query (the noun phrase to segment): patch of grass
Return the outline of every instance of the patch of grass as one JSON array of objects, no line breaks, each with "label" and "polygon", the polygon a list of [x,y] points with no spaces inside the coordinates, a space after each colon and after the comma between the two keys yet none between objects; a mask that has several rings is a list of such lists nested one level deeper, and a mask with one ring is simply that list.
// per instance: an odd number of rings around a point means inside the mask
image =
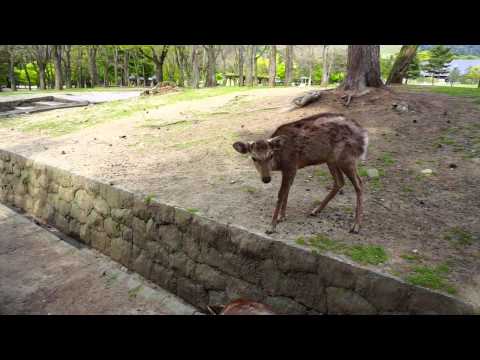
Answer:
[{"label": "patch of grass", "polygon": [[400,257],[405,260],[413,262],[419,262],[421,260],[421,256],[417,254],[402,254]]},{"label": "patch of grass", "polygon": [[323,169],[317,169],[314,171],[314,175],[316,176],[324,179],[329,177],[330,175],[331,174],[327,171]]},{"label": "patch of grass", "polygon": [[23,185],[27,186],[30,182],[30,176],[25,176],[24,178],[23,176],[22,183]]},{"label": "patch of grass", "polygon": [[300,245],[306,245],[311,247],[316,250],[321,252],[330,251],[337,252],[335,251],[340,251],[345,248],[345,245],[335,240],[331,239],[327,236],[323,234],[317,234],[317,235],[310,237],[306,239],[304,237],[300,237],[296,239],[296,243]]},{"label": "patch of grass", "polygon": [[403,186],[402,189],[402,191],[406,193],[410,193],[414,191],[412,187],[408,186]]},{"label": "patch of grass", "polygon": [[376,245],[356,245],[349,248],[346,253],[353,260],[360,263],[367,264],[378,265],[387,261],[388,260],[388,256],[383,247]]},{"label": "patch of grass", "polygon": [[151,204],[153,199],[155,198],[155,194],[151,194],[147,195],[144,199],[144,203],[147,205],[150,205]]},{"label": "patch of grass", "polygon": [[367,177],[368,176],[367,169],[365,166],[359,166],[358,168],[358,172],[359,176],[363,177]]},{"label": "patch of grass", "polygon": [[444,237],[445,239],[453,242],[459,245],[465,246],[472,245],[473,243],[473,238],[472,234],[465,230],[459,227],[453,227],[445,233]]},{"label": "patch of grass", "polygon": [[200,210],[196,208],[188,208],[186,209],[189,213],[194,214],[198,213]]},{"label": "patch of grass", "polygon": [[116,274],[114,274],[108,277],[106,281],[106,286],[110,286],[118,279],[119,275],[117,272]]},{"label": "patch of grass", "polygon": [[257,189],[255,187],[249,186],[244,186],[243,185],[242,190],[248,193],[253,194],[257,192]]},{"label": "patch of grass", "polygon": [[480,101],[480,92],[475,86],[471,87],[467,87],[435,86],[413,85],[407,85],[406,88],[410,90],[425,92],[437,93],[446,94],[450,96],[462,97],[466,97],[475,99],[476,101]]},{"label": "patch of grass", "polygon": [[137,297],[138,293],[142,290],[143,286],[144,285],[138,285],[137,287],[133,288],[128,291],[128,296],[130,299],[135,298]]},{"label": "patch of grass", "polygon": [[380,157],[380,159],[385,166],[389,166],[394,164],[395,162],[395,161],[390,153],[386,152]]},{"label": "patch of grass", "polygon": [[381,189],[381,183],[380,178],[373,178],[369,183],[371,189],[376,191]]},{"label": "patch of grass", "polygon": [[456,293],[456,289],[452,285],[448,283],[447,276],[450,271],[450,269],[447,264],[441,264],[435,267],[419,266],[414,267],[411,274],[406,277],[406,281],[411,284],[425,287],[430,288],[436,290],[440,290],[445,291],[451,294]]}]

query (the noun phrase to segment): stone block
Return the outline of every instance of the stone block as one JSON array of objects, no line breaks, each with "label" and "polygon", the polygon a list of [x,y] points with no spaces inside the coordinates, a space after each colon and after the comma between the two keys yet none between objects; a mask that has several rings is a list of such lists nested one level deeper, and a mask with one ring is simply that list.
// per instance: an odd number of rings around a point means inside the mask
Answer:
[{"label": "stone block", "polygon": [[347,289],[335,287],[326,287],[327,299],[328,314],[376,314],[377,312],[375,308],[366,300],[361,296],[355,292]]}]

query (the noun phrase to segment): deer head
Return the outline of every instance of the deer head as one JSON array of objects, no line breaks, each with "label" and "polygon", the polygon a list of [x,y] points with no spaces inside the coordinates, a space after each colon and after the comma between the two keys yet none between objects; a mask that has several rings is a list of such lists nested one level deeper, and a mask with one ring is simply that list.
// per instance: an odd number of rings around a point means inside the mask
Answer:
[{"label": "deer head", "polygon": [[252,141],[248,142],[235,142],[232,147],[238,152],[242,154],[250,153],[255,167],[259,173],[263,182],[268,184],[271,180],[271,172],[275,162],[274,154],[281,149],[285,142],[285,138],[282,136],[277,136],[277,137],[265,140]]}]

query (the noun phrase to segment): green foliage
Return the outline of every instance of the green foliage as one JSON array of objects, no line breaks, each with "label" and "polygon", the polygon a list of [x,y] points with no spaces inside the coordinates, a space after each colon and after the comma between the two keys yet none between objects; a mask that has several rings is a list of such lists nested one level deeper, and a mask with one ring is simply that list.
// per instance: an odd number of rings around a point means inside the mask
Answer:
[{"label": "green foliage", "polygon": [[330,77],[329,82],[332,83],[339,83],[343,81],[345,77],[345,73],[343,72],[335,72],[331,74],[330,73]]},{"label": "green foliage", "polygon": [[469,68],[467,73],[465,77],[474,81],[480,81],[480,66],[473,66]]},{"label": "green foliage", "polygon": [[435,75],[445,74],[448,72],[447,68],[451,61],[453,60],[454,56],[451,52],[449,48],[442,45],[438,45],[430,49],[430,57],[424,67],[425,70]]},{"label": "green foliage", "polygon": [[450,71],[448,78],[450,83],[453,85],[453,83],[460,81],[461,77],[461,75],[460,70],[456,67]]},{"label": "green foliage", "polygon": [[420,57],[418,53],[417,54],[413,59],[407,70],[406,74],[406,78],[409,79],[414,79],[419,77],[421,72],[420,59]]},{"label": "green foliage", "polygon": [[390,73],[396,57],[396,55],[391,55],[391,56],[383,58],[380,59],[381,76],[383,79],[387,79],[389,74]]}]

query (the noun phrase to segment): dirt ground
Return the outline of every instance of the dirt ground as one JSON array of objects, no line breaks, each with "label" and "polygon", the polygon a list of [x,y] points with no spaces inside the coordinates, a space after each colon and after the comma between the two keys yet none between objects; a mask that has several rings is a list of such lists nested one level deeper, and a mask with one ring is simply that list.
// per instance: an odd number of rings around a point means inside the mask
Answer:
[{"label": "dirt ground", "polygon": [[[268,228],[280,182],[280,174],[275,174],[270,184],[262,184],[250,159],[235,152],[231,144],[237,140],[253,140],[269,136],[279,125],[317,113],[328,111],[341,112],[357,120],[369,131],[370,142],[367,161],[363,170],[374,167],[381,174],[378,179],[365,178],[365,215],[361,233],[357,235],[348,233],[353,220],[355,193],[351,184],[347,182],[342,194],[338,195],[317,218],[307,216],[317,202],[325,197],[331,182],[326,165],[300,169],[291,190],[287,210],[287,222],[279,224],[275,238],[289,240],[320,234],[349,245],[368,244],[383,246],[390,259],[377,269],[402,277],[408,276],[415,267],[449,264],[448,280],[456,289],[455,295],[480,305],[480,225],[478,218],[480,207],[480,107],[467,99],[437,94],[410,93],[400,89],[390,92],[375,92],[352,101],[346,109],[339,98],[328,93],[318,102],[307,107],[289,112],[282,111],[295,96],[306,91],[300,87],[247,91],[208,98],[181,102],[134,114],[127,120],[119,120],[58,137],[18,132],[14,129],[0,129],[0,147],[85,175],[104,180],[189,209],[194,212],[263,232]],[[407,112],[397,112],[391,105],[404,100],[411,109]],[[59,116],[68,117],[69,109],[59,111]],[[425,168],[433,170],[430,176],[421,173]]]}]

